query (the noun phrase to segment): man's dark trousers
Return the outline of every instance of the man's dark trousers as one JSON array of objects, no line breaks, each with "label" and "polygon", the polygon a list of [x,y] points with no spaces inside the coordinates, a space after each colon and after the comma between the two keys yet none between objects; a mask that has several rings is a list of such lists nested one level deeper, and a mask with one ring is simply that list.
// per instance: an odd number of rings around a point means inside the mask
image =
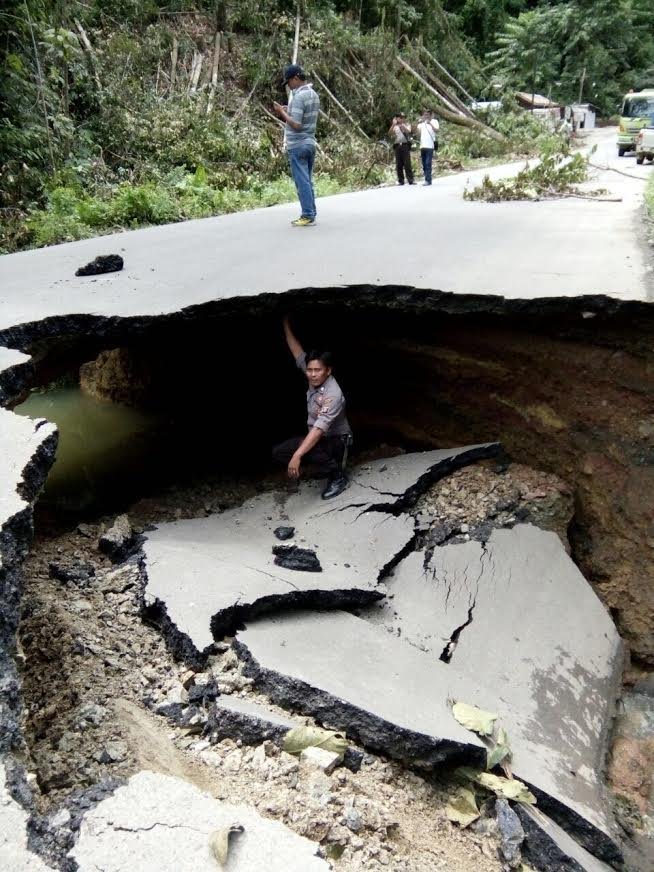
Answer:
[{"label": "man's dark trousers", "polygon": [[434,152],[434,148],[421,148],[420,152],[423,171],[425,181],[428,185],[432,185],[432,164]]},{"label": "man's dark trousers", "polygon": [[[303,462],[307,462],[319,468],[320,472],[326,474],[330,479],[340,476],[342,472],[342,465],[345,448],[343,437],[326,435],[322,437],[315,447],[303,457]],[[282,465],[287,466],[296,451],[303,442],[305,437],[300,436],[291,438],[275,446],[272,452],[274,460]]]},{"label": "man's dark trousers", "polygon": [[411,147],[410,143],[403,143],[394,145],[395,153],[397,178],[400,184],[404,184],[405,176],[409,184],[413,184],[414,180],[413,169],[411,163]]}]

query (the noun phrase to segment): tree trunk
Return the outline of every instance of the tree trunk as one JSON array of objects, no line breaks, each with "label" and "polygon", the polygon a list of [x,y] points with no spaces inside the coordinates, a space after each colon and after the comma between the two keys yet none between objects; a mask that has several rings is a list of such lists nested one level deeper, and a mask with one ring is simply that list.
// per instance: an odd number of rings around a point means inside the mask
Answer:
[{"label": "tree trunk", "polygon": [[369,139],[366,133],[362,129],[351,114],[340,102],[321,79],[317,73],[314,73],[314,76],[321,86],[332,100],[345,115],[364,138]]},{"label": "tree trunk", "polygon": [[[452,112],[439,105],[433,108],[433,113],[448,121],[468,128],[477,130],[482,134],[487,136],[499,142],[505,143],[505,137],[498,132],[475,119]],[[438,92],[404,60],[397,55],[396,60],[412,75],[431,93],[440,100],[441,98]]]}]

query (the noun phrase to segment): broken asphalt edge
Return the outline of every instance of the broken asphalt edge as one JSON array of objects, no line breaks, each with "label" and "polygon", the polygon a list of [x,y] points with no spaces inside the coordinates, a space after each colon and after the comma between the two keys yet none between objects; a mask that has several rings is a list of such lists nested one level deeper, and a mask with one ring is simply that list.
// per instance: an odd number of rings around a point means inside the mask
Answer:
[{"label": "broken asphalt edge", "polygon": [[[287,710],[315,718],[317,722],[342,731],[351,739],[370,751],[401,761],[420,770],[432,770],[441,765],[464,765],[486,769],[486,749],[449,740],[439,739],[398,726],[306,682],[261,666],[244,643],[236,637],[231,644],[244,666],[244,674],[253,679],[256,688],[267,695],[272,702]],[[610,836],[597,829],[563,804],[526,781],[527,785],[537,797],[539,807],[593,855],[620,869],[623,862],[622,852]]]},{"label": "broken asphalt edge", "polygon": [[484,767],[487,749],[450,740],[439,739],[398,726],[300,680],[260,666],[244,643],[236,639],[231,643],[237,655],[244,665],[244,675],[253,678],[256,687],[267,695],[271,701],[283,708],[313,717],[319,722],[344,731],[349,738],[374,752],[424,768],[432,768],[441,763],[456,764],[463,763]]},{"label": "broken asphalt edge", "polygon": [[[606,318],[623,317],[636,323],[641,319],[652,316],[652,305],[646,302],[621,300],[601,294],[575,297],[545,297],[533,299],[508,299],[500,295],[460,294],[435,289],[430,290],[404,285],[370,285],[364,284],[322,288],[297,288],[275,293],[268,292],[260,294],[244,289],[228,298],[213,300],[153,315],[128,316],[91,314],[82,312],[48,316],[40,320],[15,324],[0,330],[0,345],[30,354],[36,347],[40,352],[47,348],[48,341],[57,342],[93,337],[102,343],[98,350],[111,347],[139,336],[154,326],[174,327],[216,314],[225,317],[241,313],[281,315],[291,308],[299,312],[311,307],[340,304],[345,308],[389,311],[402,310],[418,313],[428,311],[451,315],[481,315],[503,317],[519,317],[523,325],[531,318]],[[34,362],[20,362],[0,372],[0,404],[5,405],[28,387]]]},{"label": "broken asphalt edge", "polygon": [[[317,588],[301,591],[291,590],[255,599],[251,602],[239,602],[223,609],[210,616],[210,630],[215,642],[235,633],[247,621],[275,611],[309,609],[314,610],[357,609],[366,607],[383,598],[385,594],[374,589],[366,590],[362,588],[326,590]],[[363,511],[399,515],[406,512],[427,489],[431,484],[472,463],[497,456],[502,450],[501,444],[495,442],[472,447],[453,456],[437,461],[410,486],[392,502],[369,502]],[[158,597],[149,602],[145,592],[148,580],[146,556],[142,548],[138,554],[138,562],[141,578],[141,610],[144,620],[158,628],[168,648],[175,657],[194,667],[201,668],[212,651],[212,644],[200,652],[188,635],[175,624],[168,614],[166,604]],[[415,534],[382,568],[374,581],[379,582],[415,548],[416,538]]]}]

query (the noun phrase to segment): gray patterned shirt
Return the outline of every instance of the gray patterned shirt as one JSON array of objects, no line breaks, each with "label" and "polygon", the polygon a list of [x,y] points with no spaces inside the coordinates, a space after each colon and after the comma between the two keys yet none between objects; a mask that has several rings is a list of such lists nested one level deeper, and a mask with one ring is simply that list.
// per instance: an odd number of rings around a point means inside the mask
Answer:
[{"label": "gray patterned shirt", "polygon": [[290,124],[285,125],[285,140],[287,149],[292,149],[300,146],[316,144],[315,133],[320,105],[320,101],[318,95],[308,83],[295,89],[288,113],[293,120],[303,125],[300,131],[294,130]]}]

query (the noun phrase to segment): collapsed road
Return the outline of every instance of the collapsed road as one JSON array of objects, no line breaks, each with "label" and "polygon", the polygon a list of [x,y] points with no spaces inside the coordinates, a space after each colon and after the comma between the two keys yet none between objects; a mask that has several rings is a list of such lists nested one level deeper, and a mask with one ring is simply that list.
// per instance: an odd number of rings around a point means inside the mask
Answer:
[{"label": "collapsed road", "polygon": [[[651,821],[647,692],[623,691],[622,680],[646,690],[654,658],[651,550],[654,537],[653,315],[643,283],[612,297],[614,273],[594,284],[573,274],[526,285],[529,271],[515,270],[509,299],[488,293],[480,271],[468,270],[468,293],[442,293],[433,265],[408,286],[394,264],[365,282],[356,263],[323,258],[319,282],[287,273],[262,288],[232,243],[282,210],[120,235],[104,243],[122,251],[126,269],[104,277],[74,278],[74,271],[99,253],[97,240],[3,258],[0,337],[1,555],[0,859],[9,869],[160,869],[175,856],[175,868],[216,868],[215,839],[227,839],[230,869],[471,869],[531,868],[549,870],[646,869],[627,837]],[[177,455],[191,456],[205,483],[251,466],[251,480],[267,463],[250,434],[268,446],[297,411],[292,389],[279,403],[277,421],[239,402],[257,377],[257,361],[243,354],[244,342],[266,360],[269,382],[289,383],[293,376],[279,332],[280,317],[289,310],[317,339],[338,336],[335,349],[362,454],[350,488],[327,506],[311,481],[291,493],[275,479],[225,496],[224,488],[188,486],[187,509],[145,507],[147,451],[134,472],[116,474],[111,498],[59,518],[57,534],[34,533],[34,509],[58,448],[54,424],[13,412],[32,389],[67,378],[100,402],[153,410],[167,425],[155,435],[168,486],[183,478]],[[474,823],[461,829],[447,818],[455,766],[485,769],[485,742],[452,717],[453,700],[494,712],[509,737],[512,773],[534,793],[536,807],[512,802],[520,856],[509,851],[501,803],[487,796]],[[350,747],[339,768],[310,752],[298,760],[281,748],[288,729],[308,723],[344,732]],[[283,545],[314,553],[322,572],[303,572],[275,564],[276,528],[295,528]],[[628,771],[617,806],[606,781],[612,743]],[[620,694],[642,731],[611,736]],[[561,481],[556,499],[551,485],[517,485],[519,464]],[[451,502],[478,474],[484,486],[454,512]],[[566,508],[552,524],[545,509],[566,491]],[[115,511],[130,508],[128,520],[107,537]],[[573,222],[580,204],[566,204]]]}]

